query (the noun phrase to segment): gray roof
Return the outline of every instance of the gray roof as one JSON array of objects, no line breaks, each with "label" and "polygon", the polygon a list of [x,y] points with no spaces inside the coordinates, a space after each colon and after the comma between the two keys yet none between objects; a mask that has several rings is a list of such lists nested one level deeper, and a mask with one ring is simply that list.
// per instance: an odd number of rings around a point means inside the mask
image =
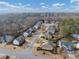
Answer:
[{"label": "gray roof", "polygon": [[72,48],[73,44],[72,42],[67,42],[61,41],[61,46],[65,49],[63,50],[70,51],[74,51],[74,49],[73,46]]},{"label": "gray roof", "polygon": [[9,43],[13,41],[13,36],[9,35],[6,35],[5,38],[5,40],[3,36],[1,37],[0,38],[0,42],[4,43],[3,42]]},{"label": "gray roof", "polygon": [[24,35],[23,37],[22,35],[18,37],[13,40],[13,41],[16,40],[21,44],[25,41]]},{"label": "gray roof", "polygon": [[54,26],[49,26],[48,30],[48,34],[49,32],[53,34],[54,34],[56,29],[55,28]]},{"label": "gray roof", "polygon": [[71,35],[74,39],[75,38],[79,39],[79,34],[73,34]]},{"label": "gray roof", "polygon": [[52,45],[50,45],[47,41],[45,44],[44,42],[41,46],[42,49],[48,50],[52,50],[53,49]]}]

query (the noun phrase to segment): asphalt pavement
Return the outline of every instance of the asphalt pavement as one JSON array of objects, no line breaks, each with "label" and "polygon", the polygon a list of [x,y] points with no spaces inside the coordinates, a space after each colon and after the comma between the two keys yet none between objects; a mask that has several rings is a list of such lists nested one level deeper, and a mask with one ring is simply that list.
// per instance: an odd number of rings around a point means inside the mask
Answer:
[{"label": "asphalt pavement", "polygon": [[0,48],[0,54],[2,54],[10,56],[23,57],[23,59],[50,59],[46,57],[44,57],[36,56],[32,54],[32,48],[34,45],[34,44],[39,36],[40,34],[41,33],[37,31],[36,33],[40,33],[35,35],[34,35],[30,44],[29,47],[24,50],[20,52],[16,51],[11,51],[7,49]]}]

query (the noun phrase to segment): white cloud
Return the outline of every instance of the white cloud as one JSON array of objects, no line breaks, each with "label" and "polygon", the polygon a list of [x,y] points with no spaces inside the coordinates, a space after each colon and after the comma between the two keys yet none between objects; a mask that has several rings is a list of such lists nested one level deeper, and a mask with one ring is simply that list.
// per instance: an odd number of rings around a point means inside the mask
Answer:
[{"label": "white cloud", "polygon": [[75,5],[79,5],[79,0],[70,0],[70,4],[71,3]]},{"label": "white cloud", "polygon": [[26,6],[31,6],[31,4],[26,4]]},{"label": "white cloud", "polygon": [[51,10],[53,10],[55,12],[63,12],[64,8],[65,3],[64,5],[64,3],[56,3],[52,4]]},{"label": "white cloud", "polygon": [[51,5],[54,7],[61,7],[65,5],[64,3],[56,3]]},{"label": "white cloud", "polygon": [[17,6],[10,4],[6,2],[0,2],[0,5],[2,5],[6,7],[17,8]]},{"label": "white cloud", "polygon": [[19,6],[22,6],[22,3],[18,3]]},{"label": "white cloud", "polygon": [[79,2],[79,0],[70,0],[71,3],[78,2]]},{"label": "white cloud", "polygon": [[[71,6],[69,6],[66,8],[64,3],[54,3],[50,6],[51,5],[47,5],[44,3],[40,3],[40,7],[34,7],[30,4],[25,4],[25,5],[21,3],[13,4],[6,2],[4,2],[0,1],[0,12],[4,12],[2,11],[7,12],[78,12],[79,10],[79,5],[77,6],[71,4]],[[72,0],[73,2],[74,4],[74,0]],[[79,1],[79,0],[78,0],[78,1]]]},{"label": "white cloud", "polygon": [[31,5],[30,4],[22,5],[22,3],[18,3],[18,5],[11,4],[7,2],[4,2],[0,1],[0,10],[6,10],[4,11],[9,10],[11,12],[26,12],[27,11],[28,12],[34,10],[30,7]]},{"label": "white cloud", "polygon": [[44,5],[46,4],[42,2],[41,4],[40,2],[40,5]]},{"label": "white cloud", "polygon": [[68,11],[73,12],[79,12],[79,0],[70,0],[71,5],[70,6],[68,9]]},{"label": "white cloud", "polygon": [[2,11],[15,12],[50,12],[51,10],[51,12],[59,10],[57,11],[59,11],[63,8],[54,8],[55,5],[56,6],[63,6],[63,4],[52,4],[54,5],[53,7],[48,5],[45,5],[45,3],[41,3],[41,7],[37,7],[37,8],[32,7],[32,5],[31,4],[27,4],[23,5],[22,3],[18,3],[17,5],[11,4],[7,2],[0,2],[0,11],[4,10]]},{"label": "white cloud", "polygon": [[46,6],[40,6],[43,8],[49,8]]},{"label": "white cloud", "polygon": [[37,8],[32,7],[32,5],[31,4],[27,4],[23,5],[22,3],[12,4],[11,4],[7,2],[1,2],[0,0],[0,12],[4,11],[5,12],[21,12],[19,13],[24,12],[45,12],[49,10],[47,8],[49,7],[45,6],[42,5],[40,9],[39,7]]},{"label": "white cloud", "polygon": [[46,6],[46,4],[42,2],[43,3],[40,3],[41,8],[44,9],[48,9],[49,8],[47,4]]}]

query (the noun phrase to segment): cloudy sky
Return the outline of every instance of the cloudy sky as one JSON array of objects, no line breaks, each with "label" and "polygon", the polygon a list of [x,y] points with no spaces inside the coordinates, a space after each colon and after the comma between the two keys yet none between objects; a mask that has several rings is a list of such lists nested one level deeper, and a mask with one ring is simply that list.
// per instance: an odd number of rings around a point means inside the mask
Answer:
[{"label": "cloudy sky", "polygon": [[17,12],[79,12],[79,0],[0,0],[0,13],[4,13]]}]

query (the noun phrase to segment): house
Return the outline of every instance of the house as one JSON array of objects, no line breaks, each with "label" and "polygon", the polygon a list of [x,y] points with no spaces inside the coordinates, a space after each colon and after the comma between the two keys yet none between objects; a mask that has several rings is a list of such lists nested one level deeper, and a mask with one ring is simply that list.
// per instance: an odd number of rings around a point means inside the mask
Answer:
[{"label": "house", "polygon": [[54,34],[56,30],[56,27],[54,23],[50,24],[44,24],[46,28],[47,33],[48,32],[52,32],[50,33]]},{"label": "house", "polygon": [[52,44],[51,46],[48,42],[44,42],[46,43],[42,43],[40,47],[41,49],[46,50],[53,50]]},{"label": "house", "polygon": [[66,42],[63,40],[59,41],[59,44],[58,44],[62,51],[62,52],[67,53],[74,53],[75,48],[74,50],[73,45],[73,43],[71,42]]},{"label": "house", "polygon": [[31,28],[28,29],[30,30],[28,31],[33,32],[33,29]]},{"label": "house", "polygon": [[45,38],[45,35],[42,33],[40,33],[39,38]]},{"label": "house", "polygon": [[77,34],[72,34],[71,36],[76,39],[79,39],[79,35]]},{"label": "house", "polygon": [[29,35],[27,32],[23,32],[23,36],[26,37]]},{"label": "house", "polygon": [[73,45],[75,49],[79,49],[79,42],[75,42]]},{"label": "house", "polygon": [[76,49],[79,49],[79,42],[77,42],[76,47]]},{"label": "house", "polygon": [[53,35],[54,34],[56,29],[55,30],[55,26],[49,26],[47,30],[47,35]]},{"label": "house", "polygon": [[32,28],[33,32],[34,32],[41,27],[41,26],[44,21],[42,20],[38,21]]},{"label": "house", "polygon": [[29,28],[27,31],[28,35],[27,34],[28,37],[32,36],[32,32]]},{"label": "house", "polygon": [[36,32],[36,28],[34,27],[32,27],[32,32]]},{"label": "house", "polygon": [[50,39],[51,38],[52,38],[56,31],[56,28],[54,24],[44,24],[46,28],[45,30],[46,34],[46,37]]},{"label": "house", "polygon": [[25,40],[24,36],[20,35],[20,36],[14,39],[13,41],[13,45],[20,46],[25,42]]},{"label": "house", "polygon": [[27,31],[23,32],[23,36],[26,37],[32,36],[32,30],[33,32],[32,28],[29,28]]},{"label": "house", "polygon": [[4,34],[4,35],[0,37],[0,42],[3,43],[9,44],[10,43],[13,41],[13,36],[6,34]]},{"label": "house", "polygon": [[34,27],[36,30],[39,29],[42,24],[42,21],[37,22],[34,26]]},{"label": "house", "polygon": [[39,20],[43,23],[46,21],[43,19]]}]

